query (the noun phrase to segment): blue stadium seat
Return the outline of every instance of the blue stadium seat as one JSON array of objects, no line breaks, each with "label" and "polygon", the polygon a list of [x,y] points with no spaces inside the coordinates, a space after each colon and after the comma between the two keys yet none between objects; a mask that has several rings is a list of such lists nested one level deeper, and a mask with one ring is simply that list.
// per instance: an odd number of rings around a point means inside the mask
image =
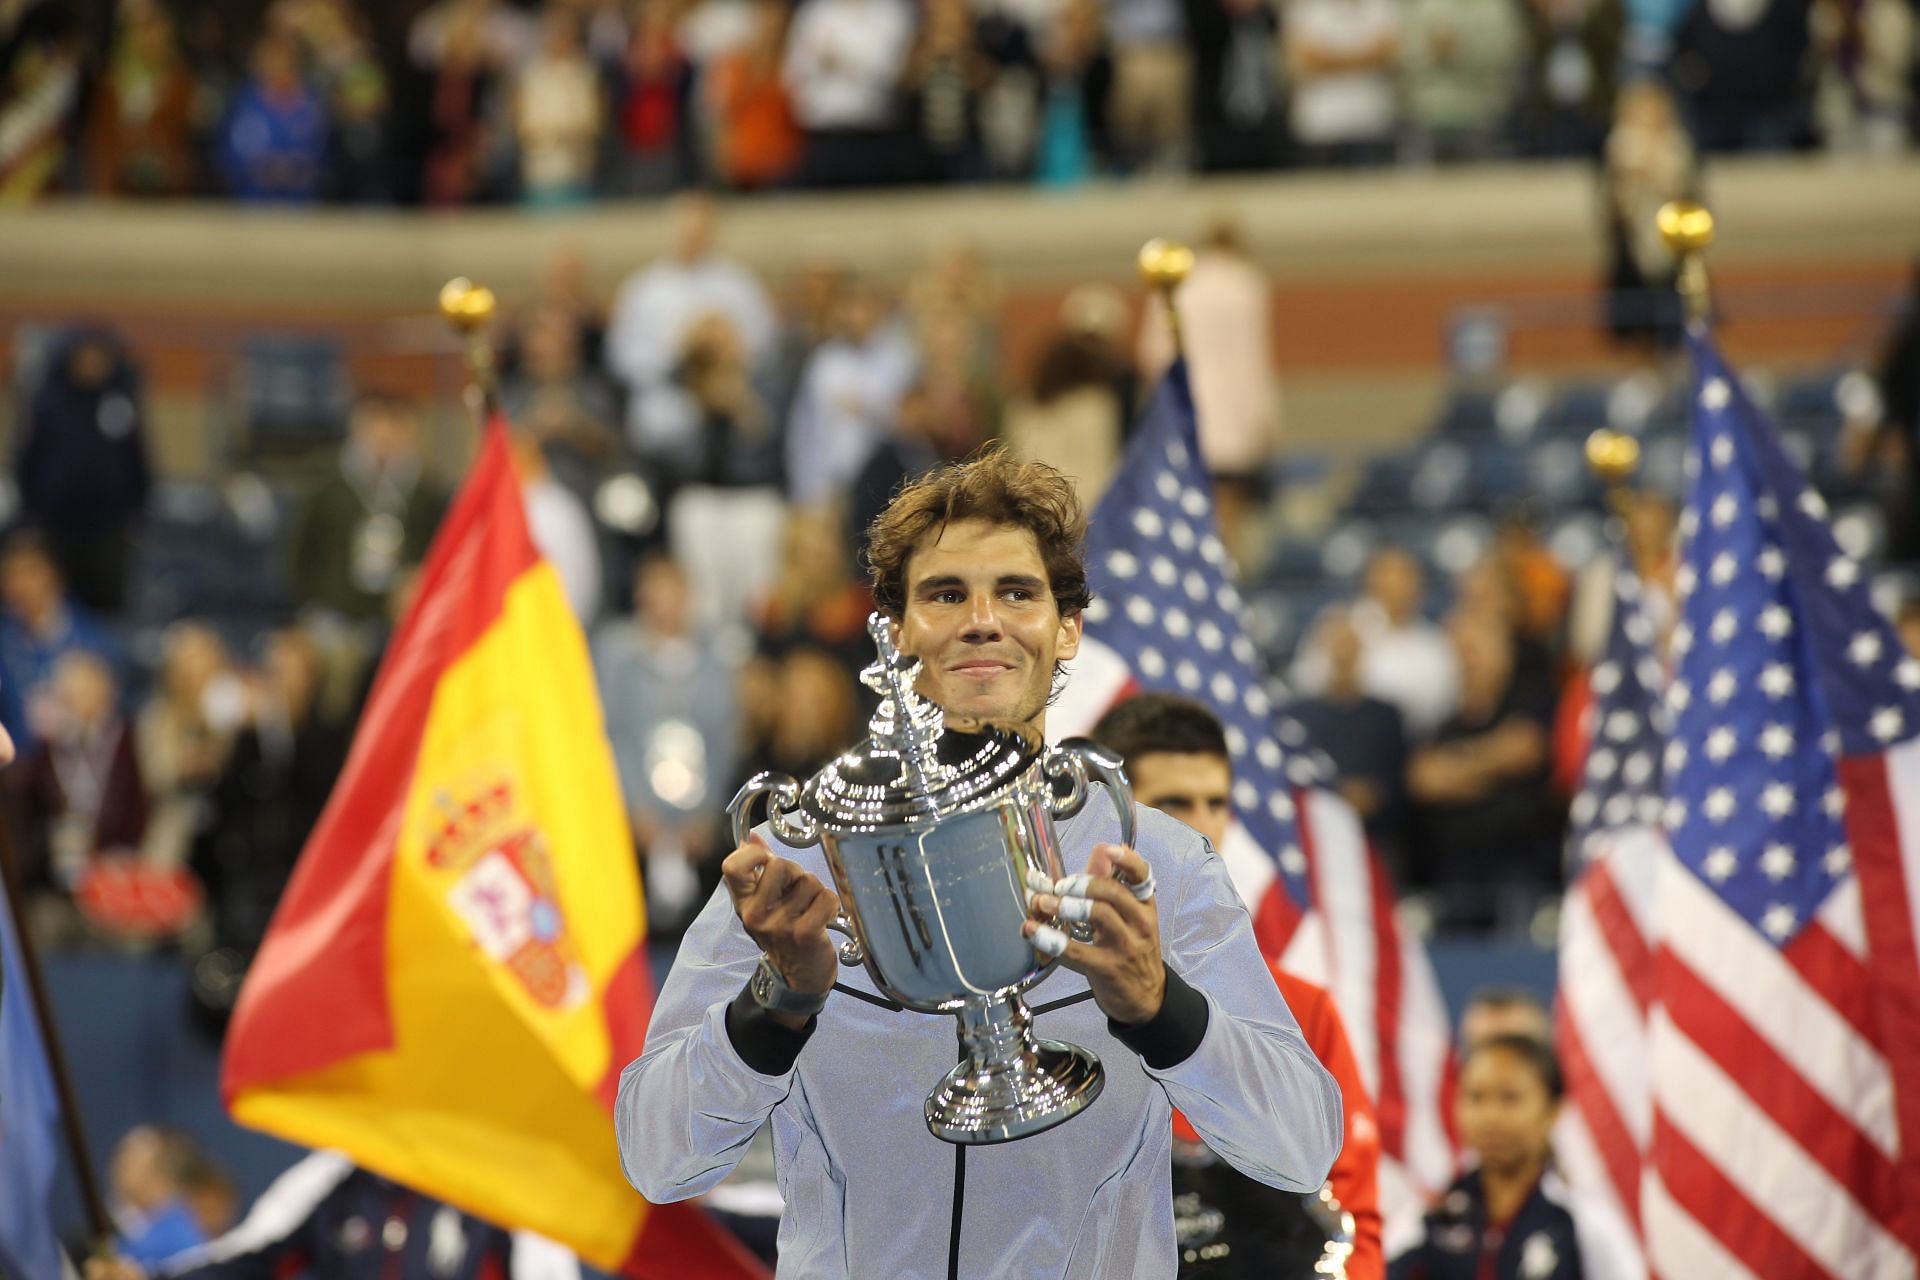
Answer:
[{"label": "blue stadium seat", "polygon": [[1788,380],[1781,389],[1775,411],[1783,424],[1810,425],[1836,425],[1843,419],[1838,393],[1846,370],[1835,368],[1801,375]]}]

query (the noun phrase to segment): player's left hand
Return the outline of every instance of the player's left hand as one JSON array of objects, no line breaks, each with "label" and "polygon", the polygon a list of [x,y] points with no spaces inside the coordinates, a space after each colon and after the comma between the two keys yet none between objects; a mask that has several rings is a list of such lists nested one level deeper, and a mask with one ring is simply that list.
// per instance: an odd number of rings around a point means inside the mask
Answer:
[{"label": "player's left hand", "polygon": [[[1087,977],[1097,1006],[1116,1022],[1133,1025],[1148,1021],[1159,1012],[1165,995],[1165,969],[1160,946],[1158,914],[1151,868],[1135,850],[1119,844],[1101,844],[1094,847],[1084,873],[1067,877],[1047,891],[1036,881],[1024,933],[1042,954],[1057,955],[1064,966]],[[1070,939],[1065,926],[1080,921],[1092,926],[1090,941]]]}]

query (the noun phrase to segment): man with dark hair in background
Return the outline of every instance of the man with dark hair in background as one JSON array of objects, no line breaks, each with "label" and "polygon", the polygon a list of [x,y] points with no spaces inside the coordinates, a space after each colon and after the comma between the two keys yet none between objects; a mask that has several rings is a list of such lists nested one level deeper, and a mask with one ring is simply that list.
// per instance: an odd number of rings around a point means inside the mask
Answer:
[{"label": "man with dark hair in background", "polygon": [[[1232,815],[1230,754],[1221,722],[1203,704],[1170,693],[1146,692],[1123,701],[1107,712],[1090,736],[1122,758],[1137,802],[1180,819],[1205,836],[1216,851],[1223,841]],[[1354,1218],[1355,1245],[1345,1271],[1350,1280],[1380,1278],[1384,1268],[1377,1182],[1380,1147],[1377,1119],[1340,1017],[1326,990],[1286,972],[1269,959],[1268,967],[1312,1048],[1341,1086],[1346,1132],[1345,1144],[1329,1175],[1330,1192]],[[1211,1277],[1269,1275],[1282,1259],[1289,1234],[1305,1217],[1287,1212],[1299,1202],[1264,1188],[1219,1165],[1189,1125],[1176,1112],[1176,1190],[1192,1188],[1207,1196],[1230,1199],[1243,1216],[1251,1209],[1253,1221],[1227,1221],[1234,1252],[1220,1266],[1193,1272]]]}]

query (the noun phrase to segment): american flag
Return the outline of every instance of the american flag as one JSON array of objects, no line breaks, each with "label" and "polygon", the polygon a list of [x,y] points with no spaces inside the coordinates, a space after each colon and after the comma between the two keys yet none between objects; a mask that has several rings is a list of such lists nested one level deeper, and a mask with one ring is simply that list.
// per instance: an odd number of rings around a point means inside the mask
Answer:
[{"label": "american flag", "polygon": [[[1589,1067],[1616,1113],[1576,1100],[1615,1188],[1625,1197],[1638,1161],[1638,1216],[1650,1271],[1660,1277],[1908,1277],[1916,1275],[1916,1143],[1920,1143],[1920,976],[1912,887],[1920,867],[1920,669],[1872,606],[1860,566],[1836,544],[1823,507],[1706,336],[1693,334],[1694,437],[1668,703],[1673,731],[1663,757],[1665,847],[1650,841],[1642,866],[1617,861],[1626,823],[1615,828],[1593,885],[1611,885],[1627,908],[1609,924],[1596,909],[1585,926],[1569,921],[1562,952],[1563,1026],[1578,1030],[1573,1075]],[[1627,1006],[1644,1010],[1643,1055],[1630,1030],[1602,1044],[1601,1026],[1624,1027]]]},{"label": "american flag", "polygon": [[1623,564],[1615,568],[1613,613],[1607,648],[1589,674],[1591,739],[1582,786],[1571,807],[1570,851],[1576,876],[1562,904],[1559,984],[1554,1033],[1566,1076],[1567,1098],[1553,1139],[1557,1159],[1569,1185],[1609,1206],[1620,1220],[1637,1225],[1644,1159],[1651,1122],[1651,1100],[1646,1071],[1647,1017],[1653,991],[1652,890],[1657,859],[1671,855],[1659,827],[1664,807],[1663,762],[1671,731],[1662,696],[1667,680],[1642,603],[1642,584]]},{"label": "american flag", "polygon": [[1382,1122],[1380,1200],[1388,1239],[1418,1220],[1427,1196],[1445,1187],[1455,1172],[1455,1151],[1445,1122],[1451,1031],[1428,955],[1396,922],[1394,889],[1352,809],[1329,787],[1330,771],[1299,723],[1277,709],[1241,620],[1241,599],[1231,580],[1229,555],[1217,534],[1208,482],[1198,454],[1194,410],[1184,363],[1176,363],[1154,393],[1114,482],[1092,515],[1087,558],[1095,598],[1086,615],[1086,634],[1062,699],[1049,714],[1049,730],[1065,736],[1087,732],[1113,704],[1141,688],[1179,692],[1207,704],[1222,719],[1232,756],[1236,820],[1220,852],[1252,913],[1262,946],[1288,970],[1330,989]]}]

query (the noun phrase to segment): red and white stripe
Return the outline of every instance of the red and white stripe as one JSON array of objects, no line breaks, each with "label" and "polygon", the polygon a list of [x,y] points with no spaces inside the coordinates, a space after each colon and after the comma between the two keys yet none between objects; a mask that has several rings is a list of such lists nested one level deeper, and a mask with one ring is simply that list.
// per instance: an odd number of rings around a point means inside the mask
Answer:
[{"label": "red and white stripe", "polygon": [[1910,1060],[1920,1042],[1886,1034],[1884,987],[1905,981],[1880,940],[1911,947],[1916,925],[1910,885],[1920,847],[1920,745],[1907,744],[1886,755],[1841,762],[1857,876],[1842,883],[1810,924],[1784,948],[1774,948],[1674,857],[1659,835],[1643,830],[1619,833],[1569,892],[1563,913],[1558,1028],[1570,1099],[1555,1144],[1569,1181],[1612,1200],[1641,1228],[1649,1271],[1664,1280],[1727,1276],[1899,1280],[1917,1275],[1914,1222],[1910,1110],[1920,1083]]},{"label": "red and white stripe", "polygon": [[[1387,1239],[1416,1228],[1431,1198],[1447,1186],[1457,1171],[1457,1152],[1447,1120],[1451,1087],[1451,1026],[1424,944],[1398,922],[1395,887],[1353,810],[1337,792],[1318,787],[1294,791],[1295,816],[1315,900],[1315,910],[1303,912],[1286,891],[1271,851],[1263,849],[1236,823],[1219,852],[1243,900],[1248,903],[1262,947],[1290,972],[1327,988],[1339,1010],[1364,1081],[1375,1100],[1381,1127],[1380,1201]],[[1048,714],[1048,733],[1055,739],[1087,733],[1107,710],[1137,687],[1125,662],[1100,642],[1085,638],[1065,689]]]}]

